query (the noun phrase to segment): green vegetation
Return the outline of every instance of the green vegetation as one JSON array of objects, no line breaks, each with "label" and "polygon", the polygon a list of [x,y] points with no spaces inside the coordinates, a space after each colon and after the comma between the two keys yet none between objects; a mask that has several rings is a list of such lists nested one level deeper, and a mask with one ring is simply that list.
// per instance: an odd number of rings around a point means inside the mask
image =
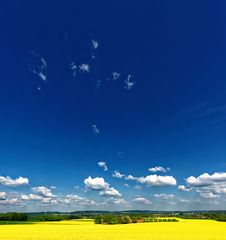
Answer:
[{"label": "green vegetation", "polygon": [[6,221],[4,222],[11,221],[18,222],[27,221],[28,219],[28,215],[24,213],[10,212],[8,213],[4,213],[0,214],[0,221]]},{"label": "green vegetation", "polygon": [[172,218],[159,218],[145,217],[145,218],[138,216],[139,217],[134,216],[122,215],[123,216],[109,215],[99,215],[94,218],[94,222],[97,224],[122,224],[137,223],[154,222],[178,222],[178,219]]},{"label": "green vegetation", "polygon": [[94,222],[97,224],[127,224],[132,222],[132,219],[128,216],[124,216],[108,215],[99,215],[94,218]]},{"label": "green vegetation", "polygon": [[120,224],[154,222],[176,222],[178,218],[185,219],[206,219],[226,222],[226,211],[218,211],[196,212],[160,212],[138,211],[126,211],[120,212],[88,211],[80,212],[64,213],[57,212],[37,213],[18,213],[14,212],[6,213],[0,213],[0,224],[11,224],[28,223],[54,221],[59,221],[75,219],[94,219],[95,224]]}]

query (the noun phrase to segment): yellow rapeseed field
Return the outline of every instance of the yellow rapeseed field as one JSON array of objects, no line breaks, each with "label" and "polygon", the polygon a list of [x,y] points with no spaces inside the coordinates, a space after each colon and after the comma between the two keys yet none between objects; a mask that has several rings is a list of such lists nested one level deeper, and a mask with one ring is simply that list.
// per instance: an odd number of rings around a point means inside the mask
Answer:
[{"label": "yellow rapeseed field", "polygon": [[177,222],[144,223],[121,225],[95,225],[91,220],[81,221],[70,221],[54,222],[14,225],[0,225],[0,239],[3,240],[226,240],[226,223],[207,220],[181,220]]}]

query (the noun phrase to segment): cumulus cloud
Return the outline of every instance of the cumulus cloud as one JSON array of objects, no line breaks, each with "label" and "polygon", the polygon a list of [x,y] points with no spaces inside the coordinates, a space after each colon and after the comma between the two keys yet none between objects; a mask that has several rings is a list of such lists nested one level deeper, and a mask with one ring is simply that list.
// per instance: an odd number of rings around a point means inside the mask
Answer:
[{"label": "cumulus cloud", "polygon": [[132,176],[133,175],[127,175],[129,176],[125,176],[125,180],[138,180],[140,178],[136,177]]},{"label": "cumulus cloud", "polygon": [[123,178],[126,180],[135,181],[139,183],[148,185],[149,186],[175,186],[177,183],[176,179],[172,176],[164,176],[153,174],[155,175],[148,175],[144,177],[136,177],[132,175],[127,175],[127,176],[117,171],[115,171],[112,177]]},{"label": "cumulus cloud", "polygon": [[55,194],[54,196],[51,189],[44,186],[40,186],[38,187],[33,187],[32,190],[33,192],[38,194],[44,197],[55,197]]},{"label": "cumulus cloud", "polygon": [[106,166],[106,162],[100,161],[99,163],[98,161],[98,166],[102,168],[103,168],[104,171],[107,171],[108,169],[107,164]]},{"label": "cumulus cloud", "polygon": [[86,187],[92,190],[103,190],[108,188],[109,186],[110,185],[106,182],[105,182],[104,178],[100,177],[93,178],[90,176],[84,180],[84,183]]},{"label": "cumulus cloud", "polygon": [[19,177],[15,179],[10,178],[12,177],[6,176],[8,177],[0,176],[0,184],[2,185],[16,187],[14,186],[25,185],[29,184],[29,182],[28,178],[20,177]]},{"label": "cumulus cloud", "polygon": [[159,172],[163,172],[164,173],[171,170],[170,169],[169,167],[165,168],[161,166],[156,166],[148,169],[149,171],[154,173]]},{"label": "cumulus cloud", "polygon": [[82,72],[90,72],[90,68],[89,64],[82,63],[84,64],[80,64],[79,67],[79,71]]},{"label": "cumulus cloud", "polygon": [[9,199],[5,199],[0,201],[0,205],[17,205],[19,203],[19,199],[17,198],[13,198]]},{"label": "cumulus cloud", "polygon": [[63,202],[67,204],[74,204],[82,206],[91,206],[96,205],[96,202],[92,200],[87,199],[87,198],[72,194],[69,194],[64,197],[63,198]]},{"label": "cumulus cloud", "polygon": [[178,188],[179,191],[188,192],[189,192],[193,189],[192,188],[184,186],[185,185],[179,185]]},{"label": "cumulus cloud", "polygon": [[173,199],[174,198],[174,194],[168,194],[162,193],[160,194],[154,194],[155,197],[160,198],[166,200]]},{"label": "cumulus cloud", "polygon": [[216,183],[222,182],[226,182],[226,172],[217,172],[211,175],[207,173],[204,173],[197,177],[191,176],[186,179],[187,184],[190,186],[198,187],[203,186],[207,186]]},{"label": "cumulus cloud", "polygon": [[139,198],[135,198],[133,201],[139,204],[148,205],[153,203],[151,201],[147,199],[142,197],[137,197]]},{"label": "cumulus cloud", "polygon": [[129,90],[133,88],[136,82],[135,81],[132,75],[130,74],[129,74],[126,79],[124,83],[124,88],[127,90]]},{"label": "cumulus cloud", "polygon": [[122,205],[129,204],[123,199],[118,198],[120,199],[116,199],[112,202],[115,204],[120,205]]},{"label": "cumulus cloud", "polygon": [[120,173],[120,172],[116,170],[116,172],[115,170],[112,176],[116,178],[123,179],[121,178],[125,177],[125,175]]},{"label": "cumulus cloud", "polygon": [[118,190],[117,190],[112,187],[109,187],[105,189],[100,192],[99,194],[103,196],[112,197],[121,197],[121,195]]},{"label": "cumulus cloud", "polygon": [[214,199],[220,197],[221,195],[226,193],[226,172],[215,172],[214,174],[204,173],[197,177],[191,176],[186,179],[187,187],[182,187],[178,188],[179,190],[186,189],[190,189],[194,188],[195,189],[197,193],[199,193],[202,198],[207,199]]},{"label": "cumulus cloud", "polygon": [[72,194],[62,195],[54,196],[56,195],[49,196],[51,194],[46,194],[47,196],[43,196],[43,193],[39,194],[29,194],[27,195],[23,194],[20,199],[23,201],[38,201],[42,204],[49,204],[53,205],[60,204],[73,204],[81,206],[89,206],[97,204],[95,202],[95,201],[87,199],[88,198],[77,196],[79,195]]},{"label": "cumulus cloud", "polygon": [[0,192],[0,201],[3,200],[5,200],[6,196],[6,192]]},{"label": "cumulus cloud", "polygon": [[29,195],[22,194],[21,196],[21,200],[29,201],[34,200],[42,200],[43,198],[43,197],[38,195],[32,194],[27,194]]},{"label": "cumulus cloud", "polygon": [[100,131],[94,123],[92,126],[92,130],[94,135],[98,135],[100,132]]},{"label": "cumulus cloud", "polygon": [[211,192],[200,192],[200,196],[203,198],[208,199],[213,199],[218,198],[221,196],[216,194],[215,194]]},{"label": "cumulus cloud", "polygon": [[140,183],[144,183],[148,185],[149,186],[175,186],[177,184],[176,179],[172,176],[160,176],[155,174],[153,175],[149,175],[145,177],[140,177],[136,180]]},{"label": "cumulus cloud", "polygon": [[114,188],[109,186],[111,185],[105,181],[104,178],[99,177],[93,178],[89,176],[89,177],[84,180],[84,183],[86,187],[92,190],[96,190],[100,191],[99,194],[99,195],[103,196],[112,197],[119,197],[122,195]]}]

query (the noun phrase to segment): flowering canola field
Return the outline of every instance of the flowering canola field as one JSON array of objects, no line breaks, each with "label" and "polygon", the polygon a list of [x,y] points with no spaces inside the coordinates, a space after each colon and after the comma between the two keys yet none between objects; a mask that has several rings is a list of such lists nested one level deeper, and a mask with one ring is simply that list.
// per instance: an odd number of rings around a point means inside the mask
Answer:
[{"label": "flowering canola field", "polygon": [[50,222],[30,224],[6,225],[0,225],[0,239],[3,240],[128,240],[196,240],[226,240],[226,222],[219,222],[207,220],[181,220],[177,222],[142,223],[138,224],[112,225],[96,225],[90,220],[79,220],[75,221]]}]

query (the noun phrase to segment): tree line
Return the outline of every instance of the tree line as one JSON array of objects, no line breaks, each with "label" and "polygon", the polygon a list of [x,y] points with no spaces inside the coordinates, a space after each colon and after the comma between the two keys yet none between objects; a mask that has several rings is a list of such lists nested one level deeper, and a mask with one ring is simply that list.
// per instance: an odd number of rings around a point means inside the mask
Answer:
[{"label": "tree line", "polygon": [[162,218],[142,217],[137,216],[121,215],[111,215],[107,214],[109,215],[98,215],[94,217],[94,220],[95,224],[126,224],[135,223],[154,222],[178,222],[178,219],[172,218]]},{"label": "tree line", "polygon": [[28,219],[28,215],[24,213],[10,212],[8,213],[0,213],[0,221],[27,221]]}]

